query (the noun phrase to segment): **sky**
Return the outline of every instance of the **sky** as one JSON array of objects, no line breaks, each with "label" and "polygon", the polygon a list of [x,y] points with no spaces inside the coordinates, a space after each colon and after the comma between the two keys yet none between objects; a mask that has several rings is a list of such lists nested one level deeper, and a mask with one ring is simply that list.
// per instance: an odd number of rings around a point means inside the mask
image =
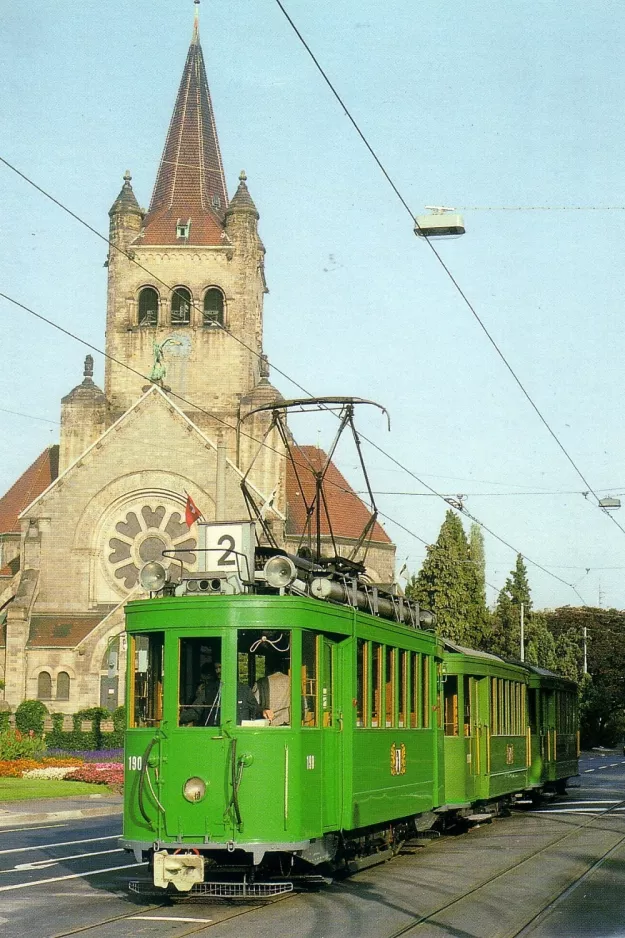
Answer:
[{"label": "sky", "polygon": [[[463,209],[466,235],[434,246],[552,431],[543,424],[428,245],[415,237],[410,217],[320,75],[275,0],[202,0],[200,32],[230,195],[245,168],[267,251],[264,347],[271,362],[315,395],[351,395],[378,401],[391,415],[391,431],[375,408],[359,408],[358,427],[385,452],[364,445],[364,454],[387,531],[398,545],[398,566],[416,572],[439,531],[450,497],[464,496],[465,509],[510,546],[485,531],[488,603],[493,603],[520,551],[524,555],[536,608],[581,604],[625,608],[625,529],[625,445],[623,297],[623,125],[625,10],[620,2],[572,0],[565,5],[545,0],[418,0],[283,0],[288,11],[414,215],[435,204]],[[140,205],[148,205],[192,31],[192,0],[57,0],[52,4],[3,4],[0,41],[0,156],[103,234],[127,168]],[[106,296],[106,244],[0,163],[0,291],[103,349]],[[0,298],[2,365],[0,369],[0,491],[5,491],[46,446],[57,441],[61,397],[81,381],[85,347]],[[298,441],[329,445],[333,418],[322,414],[293,422]],[[342,446],[336,461],[357,491],[363,488],[354,451]],[[607,517],[587,489],[601,496],[622,494],[624,508]],[[271,380],[287,398],[302,393],[274,370]],[[103,384],[103,360],[96,354],[95,381]]]}]

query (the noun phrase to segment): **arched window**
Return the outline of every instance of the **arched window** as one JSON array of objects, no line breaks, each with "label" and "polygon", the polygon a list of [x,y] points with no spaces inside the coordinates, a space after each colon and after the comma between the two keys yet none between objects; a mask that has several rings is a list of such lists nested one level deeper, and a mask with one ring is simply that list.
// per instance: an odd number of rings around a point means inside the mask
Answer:
[{"label": "arched window", "polygon": [[224,299],[223,294],[219,289],[211,288],[206,293],[204,297],[203,316],[203,321],[205,326],[217,325],[223,325],[224,321]]},{"label": "arched window", "polygon": [[57,689],[56,700],[69,700],[70,694],[70,675],[66,672],[59,672],[57,679]]},{"label": "arched window", "polygon": [[158,318],[158,292],[153,288],[147,287],[142,289],[139,295],[138,310],[138,321],[139,325],[156,325]]},{"label": "arched window", "polygon": [[190,323],[191,297],[189,290],[183,287],[178,287],[172,292],[171,309],[171,323],[181,325]]},{"label": "arched window", "polygon": [[52,696],[52,681],[50,673],[46,671],[43,671],[39,673],[37,681],[37,697],[41,700],[49,700]]}]

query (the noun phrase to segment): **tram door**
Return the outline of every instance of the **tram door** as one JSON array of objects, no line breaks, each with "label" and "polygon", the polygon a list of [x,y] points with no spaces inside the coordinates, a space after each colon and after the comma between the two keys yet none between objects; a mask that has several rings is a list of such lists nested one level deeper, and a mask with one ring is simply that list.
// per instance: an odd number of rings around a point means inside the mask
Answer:
[{"label": "tram door", "polygon": [[320,662],[320,672],[322,748],[323,830],[334,831],[340,826],[341,803],[343,782],[341,769],[342,763],[342,735],[343,715],[340,709],[340,670],[339,666],[340,652],[339,645],[325,636],[320,636],[321,649]]}]

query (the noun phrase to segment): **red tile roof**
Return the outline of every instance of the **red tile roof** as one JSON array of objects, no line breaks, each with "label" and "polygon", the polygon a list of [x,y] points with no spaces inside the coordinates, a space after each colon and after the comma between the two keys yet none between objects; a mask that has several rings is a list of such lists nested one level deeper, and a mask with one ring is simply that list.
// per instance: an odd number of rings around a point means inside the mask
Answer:
[{"label": "red tile roof", "polygon": [[42,616],[32,616],[30,623],[30,633],[28,643],[28,647],[74,647],[91,632],[102,619],[103,615],[99,613],[91,616],[64,616],[60,615]]},{"label": "red tile roof", "polygon": [[[196,24],[184,69],[148,213],[144,222],[144,232],[135,240],[138,245],[155,245],[184,244],[217,245],[224,243],[223,216],[229,204],[214,115],[206,75],[203,56]],[[189,239],[178,239],[176,231],[177,220],[185,224],[190,220]]]},{"label": "red tile roof", "polygon": [[[302,533],[306,522],[306,504],[311,504],[315,491],[315,480],[314,471],[321,469],[327,458],[327,454],[315,446],[298,446],[293,453],[299,477],[299,482],[292,464],[287,460],[286,487],[287,511],[287,533],[291,535]],[[358,539],[371,516],[370,511],[356,494],[332,461],[325,476],[324,491],[334,535],[339,538]],[[371,534],[372,541],[385,544],[392,544],[391,540],[382,527],[376,521]],[[321,534],[326,535],[330,533],[327,517],[322,505],[321,516]],[[313,538],[316,533],[316,523],[313,515],[311,530]]]},{"label": "red tile roof", "polygon": [[21,476],[0,500],[0,533],[11,533],[20,531],[18,516],[29,504],[45,490],[58,475],[58,464],[59,448],[57,444],[47,448]]}]

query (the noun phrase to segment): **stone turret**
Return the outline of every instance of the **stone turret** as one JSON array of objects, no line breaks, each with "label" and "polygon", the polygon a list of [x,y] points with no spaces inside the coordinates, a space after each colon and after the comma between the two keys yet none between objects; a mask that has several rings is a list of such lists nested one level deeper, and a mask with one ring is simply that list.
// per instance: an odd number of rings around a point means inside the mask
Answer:
[{"label": "stone turret", "polygon": [[124,183],[109,212],[110,223],[109,228],[109,238],[114,246],[125,251],[129,243],[140,233],[144,215],[137,201],[132,188],[130,172],[127,170],[123,177]]},{"label": "stone turret", "polygon": [[89,354],[85,359],[83,381],[61,400],[61,423],[59,465],[59,474],[71,464],[93,443],[106,431],[108,419],[108,409],[106,399],[102,391],[93,381],[93,358]]}]

